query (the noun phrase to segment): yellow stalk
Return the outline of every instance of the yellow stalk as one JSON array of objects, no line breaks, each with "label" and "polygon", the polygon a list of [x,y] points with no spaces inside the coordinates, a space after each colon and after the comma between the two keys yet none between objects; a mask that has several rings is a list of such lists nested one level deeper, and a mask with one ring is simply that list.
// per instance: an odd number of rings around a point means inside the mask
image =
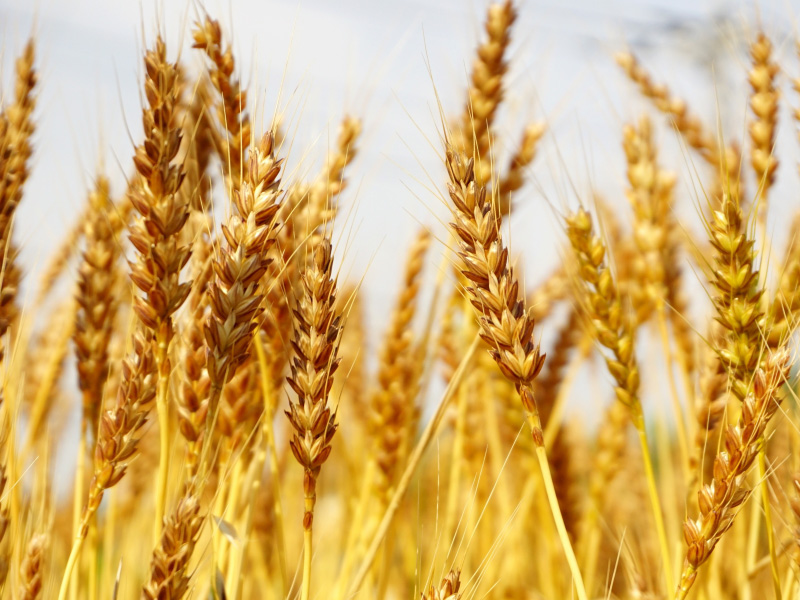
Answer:
[{"label": "yellow stalk", "polygon": [[[545,447],[541,439],[535,450],[541,472],[549,505],[572,576],[576,591],[579,600],[588,600],[588,598],[578,563],[574,553],[558,503],[550,469],[547,459]],[[532,431],[541,430],[541,424],[538,414],[528,413],[528,421]]]},{"label": "yellow stalk", "polygon": [[[301,593],[301,600],[309,600],[310,596],[311,582],[312,548],[313,528],[313,517],[310,523],[304,529],[303,564],[303,573]],[[305,511],[313,516],[314,506],[314,499],[310,497],[306,497],[304,503]]]},{"label": "yellow stalk", "polygon": [[635,422],[642,451],[649,494],[655,522],[665,575],[665,579],[668,590],[675,588],[674,578],[672,566],[672,559],[669,547],[655,476],[645,428],[643,421]]},{"label": "yellow stalk", "polygon": [[778,571],[777,559],[769,496],[769,486],[767,474],[765,449],[763,443],[758,456],[759,475],[762,501],[764,512],[764,518],[767,536],[772,578],[775,595],[775,600],[782,600],[780,577]]},{"label": "yellow stalk", "polygon": [[154,545],[159,544],[165,511],[168,480],[169,476],[169,414],[168,397],[169,375],[164,366],[167,362],[168,340],[160,327],[157,336],[156,367],[158,375],[156,399],[160,437],[159,464],[154,514]]},{"label": "yellow stalk", "polygon": [[[73,486],[73,535],[76,540],[79,538],[79,533],[82,515],[83,495],[84,497],[83,482],[85,477],[87,436],[86,426],[83,425],[79,444],[76,471]],[[77,600],[78,594],[78,582],[76,577],[70,584],[69,593],[71,600]],[[69,573],[65,573],[65,578],[69,578]]]}]

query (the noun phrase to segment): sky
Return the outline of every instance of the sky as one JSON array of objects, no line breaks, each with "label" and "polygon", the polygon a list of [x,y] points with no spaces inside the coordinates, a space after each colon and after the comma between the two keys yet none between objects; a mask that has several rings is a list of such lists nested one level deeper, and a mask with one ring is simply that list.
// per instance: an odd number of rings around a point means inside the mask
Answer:
[{"label": "sky", "polygon": [[[14,57],[32,30],[37,38],[41,91],[36,113],[37,125],[33,170],[15,225],[26,270],[26,292],[31,294],[46,258],[81,212],[90,185],[101,163],[118,195],[124,190],[134,146],[141,138],[142,49],[161,30],[172,55],[196,69],[202,62],[198,51],[189,50],[190,27],[205,11],[221,21],[227,40],[232,36],[239,72],[255,106],[256,130],[263,130],[278,106],[294,140],[290,163],[297,174],[313,174],[336,135],[336,124],[344,113],[362,116],[365,129],[342,202],[339,237],[344,275],[363,282],[371,322],[380,325],[390,312],[406,247],[420,225],[431,228],[440,241],[445,239],[446,210],[442,200],[444,174],[436,96],[450,116],[460,112],[474,48],[480,38],[485,0],[312,0],[148,1],[96,0],[1,0],[3,90],[8,91]],[[520,0],[512,47],[506,106],[498,117],[497,154],[503,159],[531,120],[545,120],[549,127],[510,225],[510,244],[529,288],[544,278],[559,261],[565,238],[559,217],[598,190],[614,205],[625,211],[622,126],[649,109],[614,65],[613,53],[631,46],[657,80],[669,83],[711,127],[719,120],[726,136],[742,137],[746,111],[746,45],[759,22],[776,42],[785,100],[777,153],[796,157],[798,138],[788,110],[800,102],[788,79],[800,75],[793,39],[800,1],[725,2],[718,0]],[[698,195],[691,182],[694,165],[664,121],[655,116],[664,165],[680,174],[678,213],[695,227]],[[770,226],[779,240],[785,235],[781,226],[797,206],[797,169],[790,158],[780,168]],[[436,262],[445,249],[442,241],[436,244]]]}]

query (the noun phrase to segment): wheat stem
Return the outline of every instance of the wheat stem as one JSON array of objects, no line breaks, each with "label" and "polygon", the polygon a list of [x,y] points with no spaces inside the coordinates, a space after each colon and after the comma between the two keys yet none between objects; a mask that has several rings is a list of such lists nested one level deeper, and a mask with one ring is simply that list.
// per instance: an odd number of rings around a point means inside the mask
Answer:
[{"label": "wheat stem", "polygon": [[157,350],[155,354],[156,367],[158,375],[156,398],[156,405],[158,420],[160,445],[158,475],[156,486],[156,497],[154,511],[154,545],[158,544],[161,534],[166,504],[166,496],[169,473],[169,463],[170,441],[168,396],[169,378],[169,372],[164,367],[167,360],[168,341],[162,335],[158,335],[156,343]]},{"label": "wheat stem", "polygon": [[579,600],[587,600],[588,598],[578,563],[567,532],[563,517],[559,508],[551,473],[548,462],[544,446],[537,444],[536,451],[537,459],[541,470],[547,497],[556,526],[562,546],[564,550]]},{"label": "wheat stem", "polygon": [[758,469],[761,493],[764,512],[764,519],[766,530],[770,560],[771,571],[776,600],[782,600],[780,577],[778,572],[776,551],[769,494],[769,484],[767,471],[765,447],[762,445],[758,457]]},{"label": "wheat stem", "polygon": [[[81,432],[81,437],[79,443],[76,470],[73,487],[73,536],[78,537],[80,532],[81,510],[81,505],[83,498],[83,482],[85,474],[86,464],[87,427],[84,425]],[[78,591],[77,579],[71,584],[70,591],[70,598],[76,600]]]},{"label": "wheat stem", "polygon": [[648,491],[653,512],[664,570],[667,589],[674,589],[674,582],[672,560],[668,542],[655,474],[645,428],[643,423],[635,423],[643,455]]},{"label": "wheat stem", "polygon": [[[79,558],[81,549],[85,538],[82,523],[79,528],[79,532],[76,536],[73,542],[59,589],[58,600],[66,600],[70,586],[70,580],[72,573]],[[85,523],[85,515],[83,521]]]}]

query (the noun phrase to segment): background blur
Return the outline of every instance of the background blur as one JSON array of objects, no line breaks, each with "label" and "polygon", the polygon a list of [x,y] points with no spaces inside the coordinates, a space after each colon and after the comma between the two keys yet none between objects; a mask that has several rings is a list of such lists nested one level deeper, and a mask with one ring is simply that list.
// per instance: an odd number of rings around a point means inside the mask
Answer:
[{"label": "background blur", "polygon": [[[420,223],[445,240],[440,130],[434,85],[448,115],[460,114],[474,48],[481,36],[486,0],[337,0],[233,0],[224,2],[87,0],[0,0],[3,45],[3,89],[7,91],[14,57],[32,30],[37,35],[40,90],[33,171],[16,223],[15,238],[22,243],[28,296],[35,290],[41,265],[79,215],[99,163],[103,162],[117,194],[123,192],[134,145],[141,137],[142,51],[160,29],[166,36],[173,58],[180,47],[187,64],[199,67],[202,56],[189,48],[189,29],[205,9],[222,23],[227,39],[233,39],[239,73],[256,106],[257,123],[267,125],[277,106],[294,141],[289,164],[299,174],[314,173],[336,135],[338,121],[345,112],[361,117],[365,125],[357,159],[348,173],[351,185],[343,196],[339,239],[345,248],[343,272],[355,280],[363,278],[370,321],[380,324],[390,310],[407,244]],[[777,45],[776,59],[783,67],[784,105],[800,106],[789,79],[800,74],[794,40],[799,1],[749,3],[702,0],[620,0],[604,2],[585,0],[522,0],[514,33],[506,108],[498,117],[497,153],[502,164],[528,122],[545,119],[549,127],[511,222],[511,249],[523,255],[525,280],[530,289],[556,266],[564,237],[558,216],[564,209],[590,199],[595,188],[613,205],[625,206],[624,157],[621,147],[622,125],[649,109],[613,62],[613,53],[629,45],[657,80],[668,84],[712,127],[719,117],[724,135],[743,139],[747,104],[747,43],[754,32],[745,24],[760,22]],[[676,207],[688,228],[699,227],[697,204],[702,198],[691,181],[694,166],[663,119],[651,112],[657,124],[662,163],[680,174]],[[787,158],[781,163],[771,202],[770,226],[783,223],[797,206],[797,167]],[[784,107],[776,151],[779,157],[798,156],[795,121]],[[785,227],[775,228],[775,243],[783,243]]]}]

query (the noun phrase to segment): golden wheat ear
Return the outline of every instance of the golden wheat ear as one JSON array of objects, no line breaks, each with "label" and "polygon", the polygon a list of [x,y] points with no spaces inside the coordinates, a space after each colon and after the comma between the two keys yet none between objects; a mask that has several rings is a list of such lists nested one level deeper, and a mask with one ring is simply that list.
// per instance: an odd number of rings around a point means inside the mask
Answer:
[{"label": "golden wheat ear", "polygon": [[463,597],[459,591],[461,587],[460,577],[461,573],[456,569],[449,572],[442,580],[439,585],[431,585],[427,592],[422,594],[422,600],[459,600]]},{"label": "golden wheat ear", "polygon": [[116,294],[121,276],[120,267],[121,249],[114,235],[113,222],[115,207],[110,198],[109,181],[103,176],[98,176],[94,189],[89,196],[89,207],[84,225],[84,235],[86,245],[78,271],[78,286],[76,297],[78,308],[73,338],[76,350],[79,385],[82,393],[83,409],[83,426],[89,429],[91,440],[96,434],[102,407],[103,387],[109,373],[109,347],[114,330],[119,301]]},{"label": "golden wheat ear", "polygon": [[142,588],[141,600],[158,600],[166,598],[173,600],[180,600],[185,597],[190,588],[192,573],[188,567],[204,521],[199,501],[193,490],[187,490],[177,503],[172,513],[166,517],[159,542],[154,550],[151,561],[149,578]]},{"label": "golden wheat ear", "polygon": [[331,442],[338,427],[335,410],[328,405],[328,398],[339,363],[338,352],[343,318],[336,310],[336,281],[333,272],[333,258],[331,242],[325,237],[320,244],[310,249],[313,254],[301,276],[302,294],[296,298],[296,307],[294,311],[294,333],[292,344],[295,354],[287,382],[297,395],[297,401],[290,401],[290,408],[286,413],[294,433],[290,441],[291,450],[298,463],[303,467],[304,513],[303,517],[304,547],[303,577],[301,599],[306,600],[310,598],[313,525],[317,483],[321,467],[327,460],[332,450]]},{"label": "golden wheat ear", "polygon": [[772,60],[773,50],[771,40],[762,32],[760,32],[750,46],[752,65],[748,75],[748,80],[752,89],[750,105],[754,118],[748,128],[751,140],[751,165],[756,176],[759,200],[759,218],[762,222],[766,218],[768,193],[774,182],[778,165],[778,161],[774,154],[774,147],[778,116],[779,102],[779,93],[776,86],[776,78],[781,68]]},{"label": "golden wheat ear", "polygon": [[22,600],[37,600],[42,597],[44,569],[44,557],[48,544],[48,536],[43,534],[36,534],[30,540],[26,548],[25,555],[22,561],[20,577],[20,589],[18,597]]},{"label": "golden wheat ear", "polygon": [[470,77],[470,85],[467,91],[467,100],[462,113],[459,127],[453,133],[452,144],[467,155],[475,157],[476,180],[483,185],[491,181],[492,167],[489,155],[493,141],[493,123],[504,96],[504,78],[508,68],[506,56],[511,40],[511,29],[517,17],[517,11],[512,0],[506,0],[501,3],[494,3],[489,6],[484,25],[486,39],[478,46]]},{"label": "golden wheat ear", "polygon": [[230,46],[223,48],[222,30],[219,22],[207,17],[202,23],[196,23],[192,33],[194,42],[193,47],[204,51],[209,60],[209,74],[211,81],[219,96],[219,102],[216,107],[217,120],[221,131],[215,138],[218,143],[217,151],[223,166],[223,170],[229,184],[228,189],[233,191],[238,189],[245,174],[246,152],[251,140],[251,126],[249,117],[246,112],[247,104],[247,92],[240,87],[239,81],[235,76],[235,60]]},{"label": "golden wheat ear", "polygon": [[17,260],[18,250],[12,241],[12,226],[17,208],[23,196],[23,189],[29,175],[29,165],[32,154],[32,137],[35,128],[33,113],[36,103],[35,88],[37,81],[37,73],[34,67],[35,59],[35,40],[30,39],[16,62],[13,100],[0,113],[0,189],[0,283],[0,364],[4,358],[6,332],[16,323],[18,317],[17,294],[22,275]]},{"label": "golden wheat ear", "polygon": [[737,423],[728,427],[724,434],[724,450],[720,450],[715,458],[712,482],[702,487],[698,493],[699,516],[695,519],[687,519],[684,524],[684,536],[687,547],[682,572],[674,600],[684,600],[696,579],[699,568],[709,559],[723,536],[732,526],[741,506],[748,498],[752,490],[747,486],[746,477],[763,448],[763,436],[770,421],[776,413],[783,398],[781,390],[789,375],[791,364],[788,352],[784,349],[766,356],[762,367],[757,368],[750,391],[742,401],[743,407]]}]

